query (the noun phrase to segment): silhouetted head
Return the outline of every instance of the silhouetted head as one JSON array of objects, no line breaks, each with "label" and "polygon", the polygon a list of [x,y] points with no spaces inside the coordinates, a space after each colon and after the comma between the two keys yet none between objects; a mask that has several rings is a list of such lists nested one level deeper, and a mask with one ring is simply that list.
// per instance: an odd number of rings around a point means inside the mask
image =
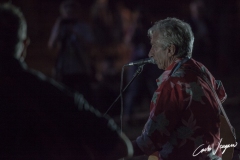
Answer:
[{"label": "silhouetted head", "polygon": [[76,18],[78,17],[80,12],[81,12],[80,9],[81,9],[80,4],[78,1],[74,0],[66,0],[62,2],[60,6],[60,11],[61,15],[65,18]]},{"label": "silhouetted head", "polygon": [[9,3],[5,3],[5,4],[0,5],[0,49],[1,47],[0,53],[0,57],[4,58],[5,57],[14,57],[18,59],[24,58],[26,53],[27,39],[27,26],[26,21],[22,12],[16,7]]},{"label": "silhouetted head", "polygon": [[206,12],[205,9],[205,5],[203,0],[192,0],[190,4],[189,5],[190,13],[193,18],[200,19],[204,17]]}]

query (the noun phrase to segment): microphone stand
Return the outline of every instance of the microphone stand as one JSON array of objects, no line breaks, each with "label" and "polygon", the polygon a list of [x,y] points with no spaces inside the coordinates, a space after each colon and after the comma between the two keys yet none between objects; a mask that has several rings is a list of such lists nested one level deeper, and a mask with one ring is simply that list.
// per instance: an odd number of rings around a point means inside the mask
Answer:
[{"label": "microphone stand", "polygon": [[[105,111],[104,117],[108,112],[118,100],[121,96],[121,93],[123,93],[135,79],[139,74],[140,76],[140,74],[143,70],[143,68],[145,64],[141,65],[140,65],[134,74],[132,78],[129,82],[121,92],[112,104],[109,108],[106,112]],[[124,67],[126,66],[128,65],[124,65]]]}]

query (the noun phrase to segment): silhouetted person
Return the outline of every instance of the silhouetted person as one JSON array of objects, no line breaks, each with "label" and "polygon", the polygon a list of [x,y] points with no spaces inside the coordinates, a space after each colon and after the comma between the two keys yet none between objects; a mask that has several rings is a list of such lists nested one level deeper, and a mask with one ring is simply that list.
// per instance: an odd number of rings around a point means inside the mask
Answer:
[{"label": "silhouetted person", "polygon": [[110,0],[96,0],[91,8],[91,17],[93,26],[93,30],[95,38],[95,43],[97,43],[97,44],[105,47],[113,42],[113,20],[113,16],[110,10],[108,2]]},{"label": "silhouetted person", "polygon": [[91,79],[91,62],[89,54],[90,47],[94,40],[93,34],[90,26],[84,19],[81,13],[81,7],[78,1],[74,0],[66,0],[61,3],[60,8],[61,15],[56,21],[52,30],[48,45],[50,49],[57,48],[58,52],[57,60],[55,67],[55,73],[54,77],[59,81],[70,87],[83,93],[89,101],[91,94],[91,89],[90,85]]},{"label": "silhouetted person", "polygon": [[203,63],[213,72],[215,73],[217,61],[216,40],[217,42],[216,35],[216,29],[214,29],[212,22],[209,20],[207,15],[206,14],[206,9],[207,9],[205,5],[204,0],[192,0],[190,4],[189,3],[190,16],[187,22],[189,23],[192,29],[195,39],[193,50],[193,53],[194,59]]},{"label": "silhouetted person", "polygon": [[[133,116],[134,115],[134,111],[138,109],[143,106],[147,110],[147,106],[142,105],[145,99],[150,100],[151,97],[154,92],[156,87],[156,82],[155,84],[156,79],[161,72],[155,65],[145,65],[143,70],[142,72],[134,81],[129,87],[126,91],[124,107],[124,121],[128,123],[129,124],[135,124],[132,122],[136,121]],[[145,27],[143,14],[140,9],[135,9],[132,13],[132,34],[129,38],[130,43],[132,48],[130,53],[131,55],[130,60],[131,62],[146,58],[148,53],[149,45],[147,45],[149,41],[149,39],[146,34],[147,32],[147,28]],[[132,66],[127,68],[127,81],[129,82],[132,78],[134,74],[139,66]]]},{"label": "silhouetted person", "polygon": [[24,59],[29,41],[27,37],[27,27],[25,19],[20,10],[11,4],[0,5],[0,102],[1,113],[0,111],[0,159],[17,160],[44,160],[58,160],[89,159],[93,160],[98,159],[117,159],[131,154],[131,146],[128,139],[123,133],[121,134],[113,120],[103,116],[88,103],[80,94],[72,92],[52,79],[48,78],[39,72],[29,69],[24,61]]}]

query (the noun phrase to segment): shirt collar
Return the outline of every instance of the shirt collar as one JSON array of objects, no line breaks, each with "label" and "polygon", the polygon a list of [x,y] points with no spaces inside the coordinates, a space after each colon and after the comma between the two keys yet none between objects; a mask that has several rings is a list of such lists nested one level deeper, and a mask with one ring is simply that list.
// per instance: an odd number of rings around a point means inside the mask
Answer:
[{"label": "shirt collar", "polygon": [[178,61],[179,63],[182,59],[183,58],[179,58],[177,59],[168,66],[167,68],[161,75],[157,80],[156,78],[157,86],[160,86],[162,82],[166,80],[169,76],[169,75],[174,67],[178,64]]},{"label": "shirt collar", "polygon": [[169,65],[165,71],[170,70],[172,70],[174,68],[176,64],[182,60],[182,58],[177,58],[176,60]]}]

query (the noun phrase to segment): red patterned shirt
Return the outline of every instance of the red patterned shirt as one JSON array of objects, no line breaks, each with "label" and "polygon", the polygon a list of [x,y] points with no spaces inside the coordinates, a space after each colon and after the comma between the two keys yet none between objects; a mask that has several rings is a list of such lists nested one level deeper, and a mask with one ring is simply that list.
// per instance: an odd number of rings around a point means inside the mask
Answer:
[{"label": "red patterned shirt", "polygon": [[[155,151],[159,151],[158,155],[160,159],[167,160],[207,160],[209,159],[220,160],[222,154],[220,148],[218,149],[220,141],[220,120],[219,116],[220,110],[216,101],[213,93],[207,83],[197,74],[199,73],[204,74],[209,79],[219,98],[223,102],[226,98],[226,94],[220,81],[215,80],[214,78],[205,66],[193,59],[189,59],[184,63],[174,72],[173,71],[182,59],[178,59],[168,67],[164,73],[157,79],[157,83],[158,87],[153,96],[151,101],[149,118],[144,128],[142,135],[138,137],[136,141],[138,145],[145,154],[150,155]],[[208,150],[210,152],[203,152],[204,149]]]}]

